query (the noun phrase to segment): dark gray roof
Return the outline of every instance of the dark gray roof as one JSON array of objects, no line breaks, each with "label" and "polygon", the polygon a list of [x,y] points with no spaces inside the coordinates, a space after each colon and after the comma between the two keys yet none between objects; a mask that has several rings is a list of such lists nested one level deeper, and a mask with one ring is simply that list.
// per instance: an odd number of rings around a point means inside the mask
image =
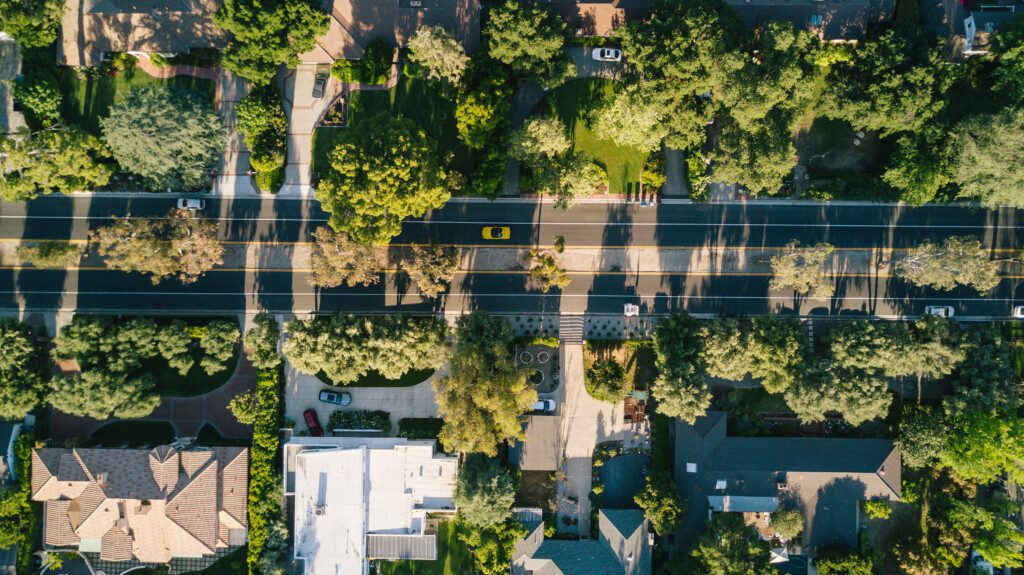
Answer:
[{"label": "dark gray roof", "polygon": [[602,512],[619,532],[625,538],[629,538],[642,524],[644,520],[644,516],[643,511],[631,509],[603,509]]},{"label": "dark gray roof", "polygon": [[537,559],[550,559],[564,575],[621,575],[625,572],[616,558],[599,541],[545,540],[532,556]]},{"label": "dark gray roof", "polygon": [[[819,35],[826,40],[862,40],[869,26],[884,23],[891,19],[895,8],[895,0],[726,0],[737,11],[749,28],[754,28],[766,22],[773,21],[791,22],[796,28],[810,31]],[[813,22],[816,16],[821,18],[820,25]]]},{"label": "dark gray roof", "polygon": [[804,512],[806,520],[804,542],[810,546],[839,543],[856,544],[857,514],[860,501],[875,498],[894,500],[900,497],[901,465],[899,451],[890,441],[878,439],[802,438],[750,438],[725,436],[726,419],[722,413],[712,412],[692,425],[676,422],[676,478],[682,493],[689,498],[682,536],[689,537],[703,528],[710,510],[708,496],[774,497],[793,500]]},{"label": "dark gray roof", "polygon": [[399,535],[367,534],[367,547],[366,551],[368,559],[405,560],[435,560],[437,556],[437,547],[435,535]]}]

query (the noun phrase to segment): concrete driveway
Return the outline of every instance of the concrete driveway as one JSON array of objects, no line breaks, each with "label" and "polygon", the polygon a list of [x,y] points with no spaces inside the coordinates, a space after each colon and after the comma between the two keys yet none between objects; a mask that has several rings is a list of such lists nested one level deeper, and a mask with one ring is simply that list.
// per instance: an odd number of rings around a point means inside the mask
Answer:
[{"label": "concrete driveway", "polygon": [[342,84],[335,78],[329,75],[324,97],[320,99],[313,98],[312,92],[317,72],[329,72],[328,66],[312,64],[300,64],[296,69],[288,71],[280,81],[280,85],[286,116],[288,120],[287,153],[285,172],[285,181],[279,193],[281,195],[313,197],[311,168],[312,158],[313,134],[317,123],[328,107],[342,90]]},{"label": "concrete driveway", "polygon": [[615,62],[609,62],[595,61],[592,56],[593,50],[598,48],[578,46],[570,46],[565,48],[565,52],[571,57],[575,64],[577,69],[576,78],[602,78],[612,80],[619,80],[625,71],[625,59]]},{"label": "concrete driveway", "polygon": [[[329,387],[314,376],[300,373],[286,363],[285,416],[296,423],[296,431],[307,431],[302,415],[304,411],[311,408],[316,410],[322,425],[326,425],[328,416],[337,409],[351,410],[384,411],[389,413],[392,426],[392,435],[397,435],[399,420],[405,418],[420,418],[437,417],[437,406],[432,381],[446,373],[444,367],[422,383],[408,387]],[[352,404],[346,408],[318,401],[319,392],[326,388],[347,392],[352,395]]]}]

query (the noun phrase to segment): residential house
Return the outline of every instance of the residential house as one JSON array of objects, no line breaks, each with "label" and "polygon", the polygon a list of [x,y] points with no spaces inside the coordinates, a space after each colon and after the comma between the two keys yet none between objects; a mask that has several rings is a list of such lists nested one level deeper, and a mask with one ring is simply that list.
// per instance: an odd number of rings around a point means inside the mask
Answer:
[{"label": "residential house", "polygon": [[375,39],[382,39],[396,47],[403,47],[408,39],[422,26],[441,26],[462,43],[467,52],[471,54],[478,48],[480,35],[480,0],[322,0],[324,9],[330,17],[328,32],[316,40],[316,45],[312,50],[298,56],[301,62],[311,64],[330,64],[340,59],[355,60],[361,59],[367,45]]},{"label": "residential house", "polygon": [[214,25],[213,16],[221,5],[221,0],[69,0],[65,3],[61,24],[61,36],[58,46],[58,64],[73,66],[97,66],[113,53],[124,52],[144,57],[155,52],[167,56],[186,53],[195,48],[222,48],[227,45],[228,35]]},{"label": "residential house", "polygon": [[165,445],[150,449],[50,448],[36,449],[32,456],[31,498],[44,504],[44,544],[46,548],[98,554],[98,560],[115,562],[166,563],[173,559],[211,557],[221,551],[244,545],[247,539],[248,448],[222,447],[184,450]]},{"label": "residential house", "polygon": [[891,20],[895,9],[896,0],[725,0],[742,18],[747,27],[753,29],[767,22],[774,21],[790,22],[798,29],[806,30],[826,41],[834,42],[855,41],[862,40],[871,27],[877,27]]},{"label": "residential house", "polygon": [[453,514],[455,510],[453,497],[458,471],[458,457],[435,453],[435,441],[397,438],[336,437],[302,437],[293,439],[284,447],[285,493],[294,504],[294,560],[302,566],[296,570],[307,575],[368,575],[370,559],[433,560],[437,558],[437,543],[428,514],[443,513]]},{"label": "residential house", "polygon": [[557,0],[541,3],[557,11],[566,22],[571,32],[576,36],[611,36],[615,29],[623,25],[628,21],[642,19],[649,14],[651,7],[651,0],[630,0],[588,1]]},{"label": "residential house", "polygon": [[720,412],[710,412],[692,425],[676,421],[676,482],[688,502],[682,529],[684,539],[702,530],[712,512],[772,513],[784,504],[793,505],[805,514],[803,545],[810,548],[841,544],[856,548],[861,501],[872,499],[898,500],[901,492],[901,462],[899,450],[889,440],[873,439],[767,437],[729,437],[726,433],[726,415]]},{"label": "residential house", "polygon": [[528,528],[528,536],[516,543],[512,557],[512,575],[652,575],[651,550],[653,542],[648,523],[642,511],[635,509],[600,509],[598,513],[599,540],[545,540],[541,509],[536,508],[516,510],[516,517]]}]

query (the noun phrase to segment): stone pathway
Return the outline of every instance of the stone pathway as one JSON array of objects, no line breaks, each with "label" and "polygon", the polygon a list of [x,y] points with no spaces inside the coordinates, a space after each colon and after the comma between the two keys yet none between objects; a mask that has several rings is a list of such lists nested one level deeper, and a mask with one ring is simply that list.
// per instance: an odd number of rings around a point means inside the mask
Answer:
[{"label": "stone pathway", "polygon": [[[144,421],[167,421],[173,426],[177,437],[196,436],[205,423],[211,424],[223,437],[236,438],[248,438],[252,436],[252,426],[240,424],[227,408],[228,402],[237,394],[254,389],[256,371],[243,352],[235,371],[227,382],[217,389],[206,394],[190,397],[163,397],[159,407],[150,415],[140,419]],[[102,426],[124,419],[112,418],[102,421],[86,417],[71,416],[51,408],[51,434],[57,444],[71,437],[87,437]]]}]

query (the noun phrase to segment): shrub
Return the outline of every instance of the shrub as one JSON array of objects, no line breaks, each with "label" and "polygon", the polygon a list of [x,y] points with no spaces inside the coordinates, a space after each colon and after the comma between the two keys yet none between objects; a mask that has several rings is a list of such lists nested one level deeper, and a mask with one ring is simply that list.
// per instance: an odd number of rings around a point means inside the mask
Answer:
[{"label": "shrub", "polygon": [[280,492],[281,478],[275,467],[279,448],[280,396],[280,374],[278,369],[265,369],[258,372],[256,387],[256,407],[252,447],[250,453],[250,471],[248,501],[249,527],[248,566],[251,572],[255,572],[266,544],[270,525],[280,517]]},{"label": "shrub", "polygon": [[169,66],[168,59],[162,55],[158,53],[152,53],[149,57],[151,64],[157,68],[161,68]]},{"label": "shrub", "polygon": [[111,67],[116,70],[121,71],[125,71],[132,70],[136,67],[138,60],[136,57],[130,54],[121,52],[115,55],[111,62]]},{"label": "shrub", "polygon": [[874,519],[880,519],[884,520],[890,517],[892,510],[888,502],[883,500],[868,500],[863,503],[865,512],[868,517]]},{"label": "shrub", "polygon": [[360,61],[348,60],[337,60],[332,65],[330,73],[342,83],[358,83],[362,81],[362,67]]},{"label": "shrub", "polygon": [[277,345],[280,338],[280,330],[277,322],[271,314],[261,313],[254,316],[253,325],[245,334],[243,342],[251,362],[259,369],[269,369],[277,367],[280,363],[280,357],[277,352]]},{"label": "shrub", "polygon": [[13,93],[13,98],[16,103],[29,113],[29,120],[35,127],[48,127],[61,121],[62,96],[56,78],[47,70],[28,70],[25,75],[24,79],[15,83]]},{"label": "shrub", "polygon": [[631,386],[627,380],[625,370],[621,364],[611,359],[599,359],[585,372],[585,384],[587,392],[595,399],[610,403],[616,403],[625,398],[631,390]]},{"label": "shrub", "polygon": [[62,241],[45,241],[29,246],[18,246],[17,251],[18,259],[35,267],[46,269],[63,269],[79,263],[83,246]]},{"label": "shrub", "polygon": [[257,173],[256,182],[258,189],[265,191],[274,191],[282,178],[286,159],[287,121],[282,106],[279,92],[272,85],[255,90],[238,104],[238,130],[242,133],[251,152],[250,164]]},{"label": "shrub", "polygon": [[388,412],[380,411],[343,411],[339,410],[333,412],[329,417],[326,431],[331,432],[337,429],[369,430],[378,431],[383,435],[388,435],[392,428]]},{"label": "shrub", "polygon": [[361,77],[363,83],[372,84],[385,84],[388,80],[390,76],[391,66],[394,50],[392,46],[384,39],[377,39],[370,42],[366,48],[361,63]]}]

